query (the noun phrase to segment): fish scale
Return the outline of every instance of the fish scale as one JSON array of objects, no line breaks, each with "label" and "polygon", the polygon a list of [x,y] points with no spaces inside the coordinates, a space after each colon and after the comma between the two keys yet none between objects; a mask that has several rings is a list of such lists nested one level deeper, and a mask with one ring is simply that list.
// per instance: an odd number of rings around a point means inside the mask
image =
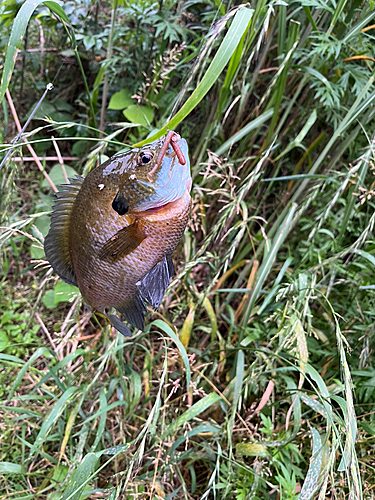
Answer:
[{"label": "fish scale", "polygon": [[95,311],[107,315],[112,325],[125,335],[129,335],[130,331],[118,318],[109,312],[112,307],[116,309],[134,326],[143,330],[145,305],[158,306],[169,283],[173,267],[170,258],[185,230],[191,206],[190,190],[191,186],[190,166],[186,141],[170,131],[166,137],[140,149],[134,149],[110,159],[90,172],[86,178],[78,177],[58,193],[51,219],[51,227],[45,241],[46,256],[57,274],[64,280],[79,287],[85,302]]},{"label": "fish scale", "polygon": [[[171,254],[177,245],[184,231],[188,218],[191,200],[187,192],[183,198],[171,206],[161,211],[142,218],[141,226],[147,236],[133,252],[114,264],[103,262],[98,257],[98,252],[90,252],[95,236],[89,226],[82,236],[82,253],[89,253],[89,259],[82,260],[77,254],[73,260],[73,264],[82,295],[88,304],[103,313],[106,307],[124,307],[126,303],[133,295],[136,289],[136,283],[165,256]],[[122,226],[113,224],[102,239],[103,243]],[[101,249],[101,243],[96,247]]]}]

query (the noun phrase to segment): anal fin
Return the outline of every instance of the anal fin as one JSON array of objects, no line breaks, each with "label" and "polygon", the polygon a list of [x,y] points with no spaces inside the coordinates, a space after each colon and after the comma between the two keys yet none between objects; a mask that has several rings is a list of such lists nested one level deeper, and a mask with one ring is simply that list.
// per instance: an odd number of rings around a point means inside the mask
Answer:
[{"label": "anal fin", "polygon": [[116,307],[117,311],[123,315],[130,324],[140,330],[144,331],[144,313],[146,310],[144,303],[140,296],[136,295],[131,302],[128,302],[125,306]]},{"label": "anal fin", "polygon": [[152,306],[154,309],[158,308],[164,296],[166,290],[169,285],[173,272],[173,264],[170,256],[167,256],[158,263],[140,280],[136,283],[141,299]]},{"label": "anal fin", "polygon": [[109,320],[111,325],[123,335],[126,337],[131,337],[131,333],[129,328],[115,315],[109,314],[107,316]]}]

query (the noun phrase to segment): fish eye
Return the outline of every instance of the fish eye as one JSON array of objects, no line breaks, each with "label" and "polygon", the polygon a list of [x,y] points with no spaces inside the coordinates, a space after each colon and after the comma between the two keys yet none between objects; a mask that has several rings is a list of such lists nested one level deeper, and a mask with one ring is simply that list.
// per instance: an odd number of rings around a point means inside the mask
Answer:
[{"label": "fish eye", "polygon": [[137,159],[137,164],[139,165],[143,165],[147,164],[152,161],[153,157],[153,154],[150,152],[141,152]]}]

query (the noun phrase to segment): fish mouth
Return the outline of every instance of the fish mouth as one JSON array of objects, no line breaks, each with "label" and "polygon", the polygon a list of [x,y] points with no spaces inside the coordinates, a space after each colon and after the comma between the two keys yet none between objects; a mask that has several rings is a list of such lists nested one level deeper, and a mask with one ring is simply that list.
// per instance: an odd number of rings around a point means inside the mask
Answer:
[{"label": "fish mouth", "polygon": [[[171,205],[184,197],[186,193],[190,192],[192,181],[190,173],[190,164],[188,154],[188,146],[185,139],[179,138],[174,145],[178,145],[179,156],[183,157],[184,164],[181,164],[175,150],[174,151],[175,155],[168,154],[168,157],[163,156],[163,164],[160,171],[153,181],[151,186],[146,180],[138,180],[138,184],[143,184],[148,188],[152,187],[152,192],[134,204],[131,211],[135,214],[142,215],[153,214],[171,207]],[[169,145],[170,150],[174,149],[173,146]],[[162,150],[159,154],[161,153],[166,154]]]},{"label": "fish mouth", "polygon": [[184,197],[186,193],[189,193],[190,189],[187,187],[186,191],[183,194],[183,195],[176,199],[166,203],[146,209],[142,210],[136,212],[137,216],[144,216],[157,213],[166,209],[172,208],[173,206],[178,204],[183,197]]},{"label": "fish mouth", "polygon": [[139,212],[139,214],[152,214],[165,209],[166,208],[168,208],[178,201],[178,200],[164,204],[160,206],[155,207],[142,211],[144,212]]}]

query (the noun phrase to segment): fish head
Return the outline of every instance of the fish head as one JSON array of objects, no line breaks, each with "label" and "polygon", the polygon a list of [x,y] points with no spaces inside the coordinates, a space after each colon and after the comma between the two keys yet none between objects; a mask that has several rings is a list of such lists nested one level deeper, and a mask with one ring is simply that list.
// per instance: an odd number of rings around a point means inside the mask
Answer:
[{"label": "fish head", "polygon": [[126,212],[140,212],[158,209],[181,198],[186,191],[190,191],[192,182],[190,171],[190,162],[188,154],[188,146],[186,140],[170,131],[168,135],[144,147],[131,150],[124,154],[116,172],[112,161],[103,172],[103,176],[108,175],[115,176],[118,187],[118,193],[115,203],[126,206]]}]

